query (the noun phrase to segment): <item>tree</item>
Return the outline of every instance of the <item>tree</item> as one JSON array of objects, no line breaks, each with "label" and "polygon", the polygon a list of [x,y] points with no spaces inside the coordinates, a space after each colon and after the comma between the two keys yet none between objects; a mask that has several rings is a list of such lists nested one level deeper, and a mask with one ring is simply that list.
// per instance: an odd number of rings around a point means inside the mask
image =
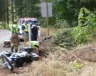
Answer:
[{"label": "tree", "polygon": [[38,1],[40,0],[15,0],[15,4],[16,8],[15,8],[18,16],[19,14],[19,17],[36,17],[40,16],[40,11],[39,13],[40,9],[39,11],[39,6],[35,5],[41,2]]},{"label": "tree", "polygon": [[96,7],[95,3],[96,5],[96,0],[56,0],[52,1],[54,0],[48,0],[51,1],[53,3],[53,7],[55,14],[54,12],[55,19],[60,20],[60,19],[64,19],[69,23],[71,27],[73,26],[77,26],[79,12],[80,8],[85,7],[93,11],[94,10],[96,9],[95,5]]},{"label": "tree", "polygon": [[5,7],[6,9],[5,4],[6,4],[5,0],[0,0],[0,20],[5,20],[5,9],[6,11]]}]

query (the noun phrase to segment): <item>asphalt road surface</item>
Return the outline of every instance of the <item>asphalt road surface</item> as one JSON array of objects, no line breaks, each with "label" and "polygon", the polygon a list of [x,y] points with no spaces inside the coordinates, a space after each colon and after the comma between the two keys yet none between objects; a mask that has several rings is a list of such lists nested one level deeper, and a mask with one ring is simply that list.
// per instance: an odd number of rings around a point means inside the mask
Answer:
[{"label": "asphalt road surface", "polygon": [[0,29],[0,52],[3,51],[8,50],[10,48],[5,48],[3,47],[4,43],[4,39],[5,40],[11,36],[9,35],[11,35],[9,30],[4,29]]},{"label": "asphalt road surface", "polygon": [[0,44],[2,44],[6,38],[7,39],[9,36],[10,38],[10,34],[11,35],[9,30],[4,29],[0,29]]}]

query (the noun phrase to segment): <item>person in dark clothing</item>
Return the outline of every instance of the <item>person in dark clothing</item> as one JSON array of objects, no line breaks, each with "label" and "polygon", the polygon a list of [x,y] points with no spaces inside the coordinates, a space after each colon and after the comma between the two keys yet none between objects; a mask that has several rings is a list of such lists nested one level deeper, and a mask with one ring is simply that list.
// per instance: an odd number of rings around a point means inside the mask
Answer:
[{"label": "person in dark clothing", "polygon": [[32,25],[31,30],[31,41],[37,41],[38,32],[38,28],[37,25]]}]

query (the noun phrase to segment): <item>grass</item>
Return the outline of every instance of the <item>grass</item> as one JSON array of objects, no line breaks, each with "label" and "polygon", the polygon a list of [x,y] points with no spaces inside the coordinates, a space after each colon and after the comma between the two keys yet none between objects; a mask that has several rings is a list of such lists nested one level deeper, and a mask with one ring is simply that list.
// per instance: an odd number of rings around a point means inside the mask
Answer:
[{"label": "grass", "polygon": [[52,27],[48,27],[50,28],[42,28],[42,32],[45,32],[48,37],[48,32],[49,34],[50,35],[56,34],[57,31],[56,28]]}]

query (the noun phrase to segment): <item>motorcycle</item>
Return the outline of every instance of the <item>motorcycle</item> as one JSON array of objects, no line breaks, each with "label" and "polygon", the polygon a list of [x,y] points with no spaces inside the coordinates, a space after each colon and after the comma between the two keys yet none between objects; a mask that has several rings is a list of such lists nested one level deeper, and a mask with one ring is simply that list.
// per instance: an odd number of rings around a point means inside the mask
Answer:
[{"label": "motorcycle", "polygon": [[23,48],[23,51],[15,52],[17,53],[12,53],[9,51],[4,51],[0,53],[0,57],[2,60],[4,65],[11,71],[15,70],[14,69],[14,65],[16,67],[22,67],[24,63],[29,63],[33,61],[34,60],[38,60],[39,59],[39,55],[34,52],[32,52],[33,49],[28,47],[24,47],[26,48]]}]

